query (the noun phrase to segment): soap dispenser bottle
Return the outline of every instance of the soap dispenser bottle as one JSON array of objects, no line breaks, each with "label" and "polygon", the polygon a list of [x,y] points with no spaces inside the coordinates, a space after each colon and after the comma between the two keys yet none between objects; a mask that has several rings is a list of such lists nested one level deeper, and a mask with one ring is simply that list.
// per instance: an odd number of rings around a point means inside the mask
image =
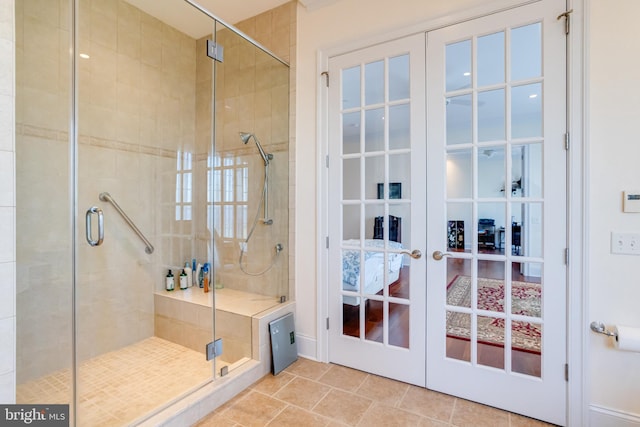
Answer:
[{"label": "soap dispenser bottle", "polygon": [[169,269],[167,274],[165,278],[165,287],[167,291],[172,291],[176,288],[175,287],[174,277],[171,270]]},{"label": "soap dispenser bottle", "polygon": [[179,280],[180,285],[180,289],[183,290],[187,289],[188,285],[187,280],[187,275],[184,269],[183,269],[180,275]]},{"label": "soap dispenser bottle", "polygon": [[192,269],[189,262],[185,262],[185,265],[183,270],[186,274],[187,278],[186,279],[187,285],[188,287],[192,286]]}]

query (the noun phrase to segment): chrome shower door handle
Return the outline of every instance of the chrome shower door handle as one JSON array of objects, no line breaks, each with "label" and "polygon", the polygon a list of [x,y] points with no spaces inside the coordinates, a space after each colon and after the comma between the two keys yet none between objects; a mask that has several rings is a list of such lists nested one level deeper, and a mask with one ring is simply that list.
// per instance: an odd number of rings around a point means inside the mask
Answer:
[{"label": "chrome shower door handle", "polygon": [[[104,239],[104,221],[103,214],[102,210],[95,206],[93,206],[87,210],[86,215],[86,238],[89,245],[94,246],[98,246],[102,244]],[[92,220],[93,214],[97,214],[98,218],[98,240],[93,240],[92,224]]]}]

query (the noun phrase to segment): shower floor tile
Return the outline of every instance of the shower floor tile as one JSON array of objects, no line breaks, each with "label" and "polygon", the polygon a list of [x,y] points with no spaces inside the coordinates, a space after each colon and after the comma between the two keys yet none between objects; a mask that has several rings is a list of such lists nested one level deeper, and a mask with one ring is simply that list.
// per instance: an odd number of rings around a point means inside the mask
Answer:
[{"label": "shower floor tile", "polygon": [[[196,388],[210,380],[212,376],[212,364],[206,360],[203,352],[197,352],[163,339],[152,337],[129,346],[80,363],[78,385],[79,398],[78,417],[79,425],[104,426],[115,426],[126,425],[160,407],[184,393]],[[63,370],[17,386],[17,404],[65,404],[71,402],[71,370]]]}]

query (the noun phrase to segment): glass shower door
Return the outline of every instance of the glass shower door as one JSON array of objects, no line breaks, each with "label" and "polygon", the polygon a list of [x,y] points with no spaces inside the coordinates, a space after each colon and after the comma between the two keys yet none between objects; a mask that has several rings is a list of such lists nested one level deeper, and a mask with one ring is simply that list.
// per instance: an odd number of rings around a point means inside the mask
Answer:
[{"label": "glass shower door", "polygon": [[32,0],[15,0],[16,84],[16,244],[17,266],[16,271],[16,404],[71,404],[73,400],[72,332],[73,324],[73,284],[72,253],[73,243],[70,219],[73,215],[71,178],[73,165],[69,158],[70,147],[71,89],[71,63],[69,52],[70,20],[66,17],[70,2],[40,2]]},{"label": "glass shower door", "polygon": [[[77,139],[76,339],[78,420],[81,425],[131,424],[212,379],[212,364],[205,358],[205,345],[213,339],[213,298],[193,278],[198,266],[212,265],[211,236],[207,235],[206,195],[207,187],[207,160],[212,141],[198,139],[197,80],[198,67],[196,53],[198,41],[125,2],[112,0],[79,3],[77,12],[78,32],[76,39]],[[175,286],[168,291],[166,283],[170,270]],[[193,11],[185,4],[185,13]]]}]

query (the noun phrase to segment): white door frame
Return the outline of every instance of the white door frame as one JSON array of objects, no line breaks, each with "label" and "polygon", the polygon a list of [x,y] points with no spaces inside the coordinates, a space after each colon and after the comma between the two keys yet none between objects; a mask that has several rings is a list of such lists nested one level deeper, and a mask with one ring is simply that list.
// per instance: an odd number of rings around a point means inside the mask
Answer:
[{"label": "white door frame", "polygon": [[[568,97],[568,127],[572,142],[568,157],[568,204],[567,233],[570,251],[567,286],[567,358],[569,366],[568,403],[567,425],[588,425],[589,404],[588,387],[588,323],[588,276],[586,270],[588,263],[588,251],[585,246],[589,244],[587,208],[588,172],[586,119],[588,115],[588,107],[586,54],[588,38],[588,17],[586,13],[589,0],[567,0],[567,10],[574,9],[571,15],[571,32],[568,38]],[[328,71],[329,58],[383,42],[421,32],[425,32],[533,2],[525,0],[502,0],[493,3],[452,14],[444,18],[430,20],[423,23],[394,31],[335,45],[318,51],[317,58],[317,153],[317,205],[319,209],[317,229],[317,280],[316,359],[328,363],[328,332],[326,326],[328,315],[328,252],[325,239],[328,235],[328,207],[326,190],[328,183],[326,160],[328,153],[328,94],[326,76],[321,73]]]}]

